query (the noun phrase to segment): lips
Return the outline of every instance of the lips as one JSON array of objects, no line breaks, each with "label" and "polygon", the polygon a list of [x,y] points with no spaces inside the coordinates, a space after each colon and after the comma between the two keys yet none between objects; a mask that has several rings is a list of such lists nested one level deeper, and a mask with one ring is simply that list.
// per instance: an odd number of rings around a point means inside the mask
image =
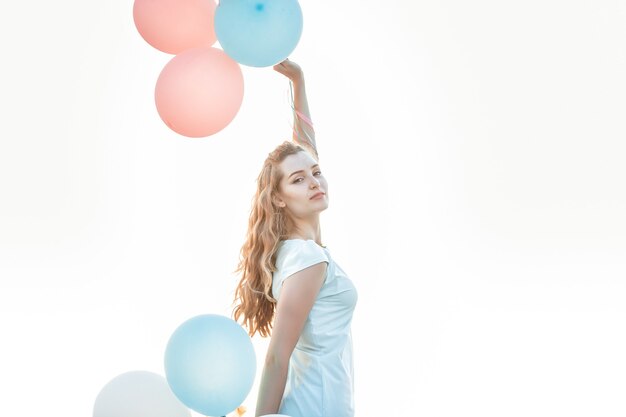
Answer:
[{"label": "lips", "polygon": [[315,199],[321,196],[325,195],[326,194],[322,192],[318,192],[320,193],[317,193],[310,198],[311,199]]}]

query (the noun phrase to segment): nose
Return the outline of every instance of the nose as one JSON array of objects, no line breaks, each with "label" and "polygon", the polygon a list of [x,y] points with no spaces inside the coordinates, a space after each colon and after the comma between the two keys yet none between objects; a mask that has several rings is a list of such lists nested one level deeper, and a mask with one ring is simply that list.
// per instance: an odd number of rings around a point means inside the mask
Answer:
[{"label": "nose", "polygon": [[310,186],[311,189],[318,188],[319,188],[320,184],[317,178],[313,177],[312,176],[312,180]]}]

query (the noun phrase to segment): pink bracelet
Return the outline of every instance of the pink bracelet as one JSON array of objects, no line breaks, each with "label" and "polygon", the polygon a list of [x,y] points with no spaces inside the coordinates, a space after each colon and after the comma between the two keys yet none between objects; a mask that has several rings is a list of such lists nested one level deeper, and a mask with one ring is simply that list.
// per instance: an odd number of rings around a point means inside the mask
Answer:
[{"label": "pink bracelet", "polygon": [[295,113],[306,123],[312,128],[313,128],[313,124],[311,120],[306,116],[297,110],[294,109]]}]

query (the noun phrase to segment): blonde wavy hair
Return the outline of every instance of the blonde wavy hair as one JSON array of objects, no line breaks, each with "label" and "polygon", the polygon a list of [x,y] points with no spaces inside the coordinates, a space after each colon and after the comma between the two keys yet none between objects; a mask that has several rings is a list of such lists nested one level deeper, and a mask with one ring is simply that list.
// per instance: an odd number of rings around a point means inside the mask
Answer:
[{"label": "blonde wavy hair", "polygon": [[[292,142],[285,141],[268,154],[257,180],[257,189],[253,198],[245,241],[240,250],[240,260],[235,272],[242,274],[235,291],[233,315],[235,322],[241,318],[251,337],[257,332],[263,337],[269,336],[271,332],[276,302],[272,294],[272,276],[275,269],[276,253],[280,241],[287,238],[291,222],[283,209],[276,205],[274,197],[279,190],[279,185],[283,175],[278,165],[288,156],[304,151],[304,148]],[[317,153],[312,150],[311,154],[317,161]]]}]

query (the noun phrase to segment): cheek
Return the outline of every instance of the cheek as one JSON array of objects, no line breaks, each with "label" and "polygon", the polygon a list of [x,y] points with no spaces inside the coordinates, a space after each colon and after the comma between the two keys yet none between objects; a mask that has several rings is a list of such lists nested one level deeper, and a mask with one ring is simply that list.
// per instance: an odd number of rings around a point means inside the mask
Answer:
[{"label": "cheek", "polygon": [[285,201],[289,202],[292,204],[298,204],[298,202],[306,198],[306,189],[303,187],[299,187],[295,185],[292,185],[285,187],[285,190],[283,194]]}]

